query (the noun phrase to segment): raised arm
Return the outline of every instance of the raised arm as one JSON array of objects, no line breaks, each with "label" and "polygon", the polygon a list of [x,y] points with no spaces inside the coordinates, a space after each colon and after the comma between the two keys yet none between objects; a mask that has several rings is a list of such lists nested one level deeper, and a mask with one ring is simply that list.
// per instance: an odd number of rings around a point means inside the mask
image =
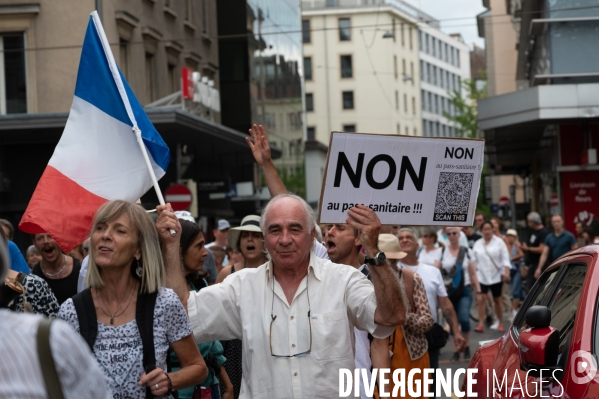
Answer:
[{"label": "raised arm", "polygon": [[262,167],[270,194],[273,197],[280,194],[285,194],[288,192],[277,171],[271,157],[271,152],[267,136],[263,126],[254,124],[252,128],[248,130],[252,138],[246,137],[246,141],[251,149],[256,163]]},{"label": "raised arm", "polygon": [[[378,266],[370,266],[372,281],[376,298],[377,305],[374,318],[375,323],[384,326],[394,326],[404,324],[407,316],[406,315],[407,304],[403,304],[405,295],[400,287],[399,280],[396,272],[387,261],[385,264]],[[365,249],[366,255],[370,258],[374,258],[379,251],[378,246],[378,237],[381,224],[379,219],[374,211],[369,207],[362,205],[358,205],[348,211],[349,218],[346,220],[351,226],[360,231],[360,237],[362,245]]]},{"label": "raised arm", "polygon": [[[180,247],[181,226],[170,204],[156,206],[158,218],[155,224],[161,238],[162,249],[166,272],[166,286],[174,290],[181,301],[185,309],[187,309],[187,302],[189,294],[185,280],[181,272]],[[170,229],[176,230],[176,235],[171,237]]]}]

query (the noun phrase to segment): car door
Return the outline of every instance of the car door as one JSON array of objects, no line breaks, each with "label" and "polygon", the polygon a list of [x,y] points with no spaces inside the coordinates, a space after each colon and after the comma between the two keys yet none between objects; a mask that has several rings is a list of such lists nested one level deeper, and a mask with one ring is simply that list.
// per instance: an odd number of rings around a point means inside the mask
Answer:
[{"label": "car door", "polygon": [[[545,272],[519,311],[510,330],[510,336],[506,343],[506,349],[501,370],[506,370],[508,389],[506,393],[505,389],[499,397],[523,398],[545,396],[552,396],[559,397],[563,395],[564,388],[561,382],[564,376],[563,372],[556,372],[557,380],[549,378],[553,375],[551,371],[544,372],[542,386],[540,377],[535,377],[520,369],[519,344],[518,338],[520,333],[528,327],[525,321],[525,313],[531,306],[538,305],[547,306],[551,311],[551,321],[550,325],[558,330],[560,334],[558,364],[563,364],[562,369],[566,369],[566,363],[569,352],[572,333],[581,320],[577,320],[577,311],[588,271],[588,259],[580,258],[576,260],[565,261]],[[592,328],[592,319],[589,323],[589,328]]]}]

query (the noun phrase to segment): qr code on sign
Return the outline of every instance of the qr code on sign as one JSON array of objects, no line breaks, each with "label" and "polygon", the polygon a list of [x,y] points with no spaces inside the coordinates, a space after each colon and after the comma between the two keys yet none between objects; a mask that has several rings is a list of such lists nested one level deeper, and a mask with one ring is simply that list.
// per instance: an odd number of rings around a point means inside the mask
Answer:
[{"label": "qr code on sign", "polygon": [[434,221],[452,221],[461,222],[466,221],[469,207],[474,176],[472,173],[461,173],[441,172],[440,175],[435,203],[434,216]]}]

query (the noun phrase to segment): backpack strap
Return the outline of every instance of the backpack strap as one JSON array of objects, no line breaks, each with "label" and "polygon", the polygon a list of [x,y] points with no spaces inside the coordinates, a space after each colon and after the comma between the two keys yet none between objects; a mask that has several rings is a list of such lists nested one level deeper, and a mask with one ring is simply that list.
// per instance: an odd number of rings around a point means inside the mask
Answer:
[{"label": "backpack strap", "polygon": [[90,289],[88,288],[72,297],[78,319],[80,333],[87,343],[93,354],[93,348],[97,334],[97,317]]},{"label": "backpack strap", "polygon": [[[139,293],[138,295],[136,309],[136,321],[141,337],[143,349],[143,363],[144,371],[148,373],[155,369],[156,365],[154,341],[154,309],[158,292],[157,291],[152,293]],[[154,396],[151,392],[150,387],[146,387],[146,399],[154,398]]]},{"label": "backpack strap", "polygon": [[465,266],[463,264],[467,249],[466,247],[462,246],[460,246],[459,252],[456,260],[456,264],[459,264],[463,266],[461,267]]},{"label": "backpack strap", "polygon": [[37,338],[37,348],[38,356],[47,394],[49,399],[63,399],[64,397],[55,365],[50,344],[50,329],[53,319],[48,319],[44,318],[38,325]]}]

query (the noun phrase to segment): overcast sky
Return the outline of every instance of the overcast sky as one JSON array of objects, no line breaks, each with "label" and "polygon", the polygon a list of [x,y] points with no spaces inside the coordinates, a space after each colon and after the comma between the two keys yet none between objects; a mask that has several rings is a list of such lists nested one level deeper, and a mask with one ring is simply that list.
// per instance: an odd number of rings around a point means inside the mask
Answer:
[{"label": "overcast sky", "polygon": [[442,31],[448,34],[453,33],[461,33],[465,41],[469,46],[474,42],[478,45],[484,47],[484,40],[478,37],[478,33],[476,25],[476,16],[485,10],[482,4],[482,0],[404,0],[419,8],[437,19],[441,20],[441,27]]}]

